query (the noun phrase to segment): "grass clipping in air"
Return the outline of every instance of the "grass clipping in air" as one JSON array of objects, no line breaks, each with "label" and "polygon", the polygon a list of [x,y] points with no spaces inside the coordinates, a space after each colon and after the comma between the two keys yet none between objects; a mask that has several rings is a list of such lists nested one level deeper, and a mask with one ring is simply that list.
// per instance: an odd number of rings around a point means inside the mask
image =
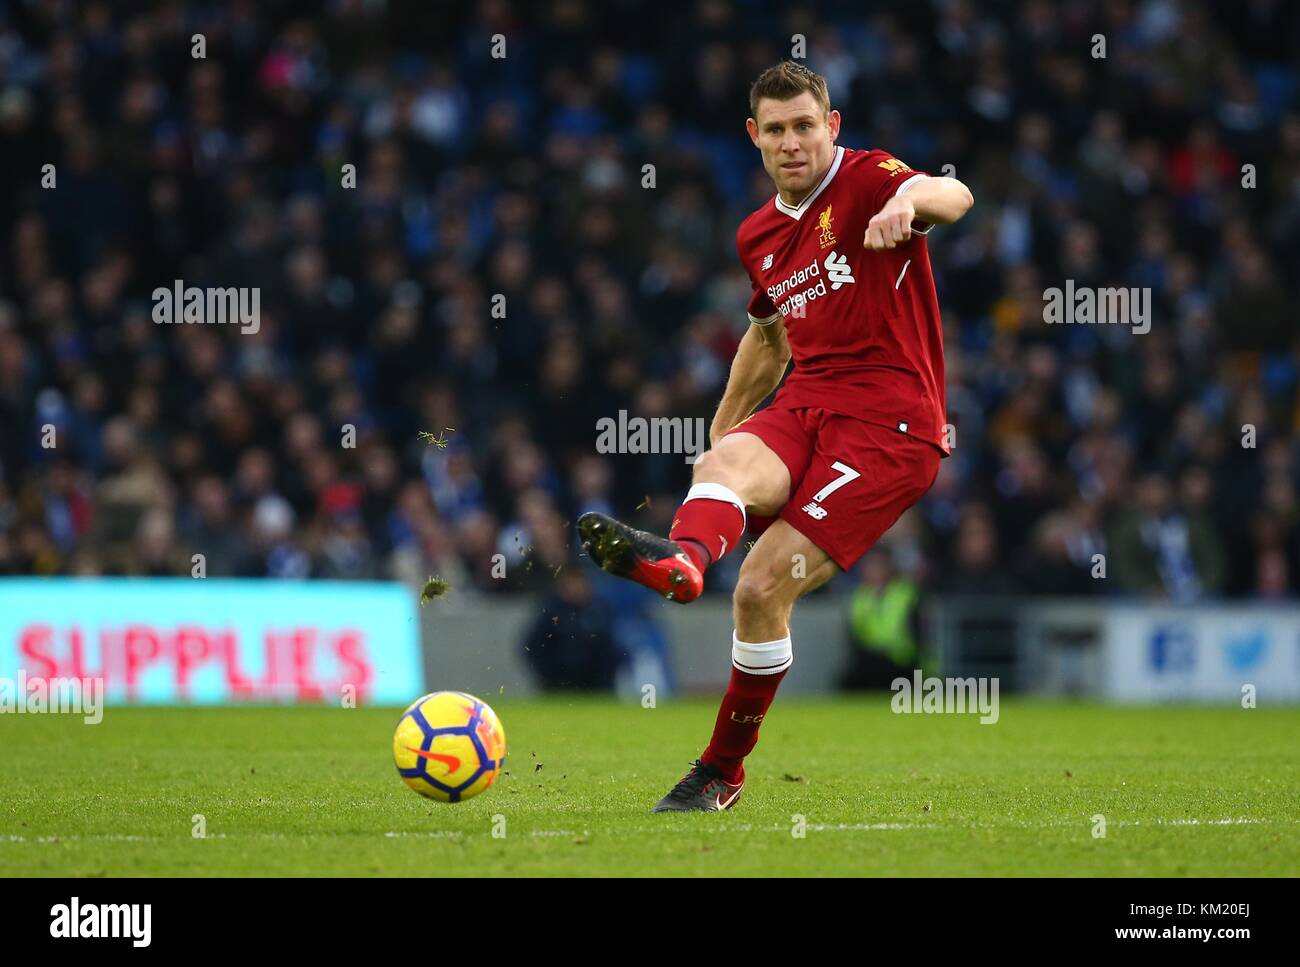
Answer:
[{"label": "grass clipping in air", "polygon": [[448,444],[448,440],[445,434],[455,432],[455,428],[447,427],[441,433],[436,435],[428,431],[417,431],[418,438],[441,449],[445,449]]},{"label": "grass clipping in air", "polygon": [[450,590],[450,584],[444,579],[437,577],[431,577],[426,582],[420,594],[419,600],[422,607],[434,598],[442,596]]}]

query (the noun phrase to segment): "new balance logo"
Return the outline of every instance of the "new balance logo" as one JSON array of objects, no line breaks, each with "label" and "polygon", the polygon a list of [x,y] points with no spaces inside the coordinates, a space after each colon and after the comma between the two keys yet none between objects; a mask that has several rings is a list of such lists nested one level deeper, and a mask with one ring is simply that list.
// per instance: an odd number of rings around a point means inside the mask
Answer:
[{"label": "new balance logo", "polygon": [[774,256],[771,254],[767,254],[764,258],[761,265],[761,270],[765,271],[770,269],[772,267]]},{"label": "new balance logo", "polygon": [[815,502],[811,502],[800,508],[816,520],[821,520],[825,518],[828,512]]},{"label": "new balance logo", "polygon": [[842,285],[856,282],[847,261],[847,256],[837,256],[836,251],[830,251],[824,263],[831,290],[838,290]]}]

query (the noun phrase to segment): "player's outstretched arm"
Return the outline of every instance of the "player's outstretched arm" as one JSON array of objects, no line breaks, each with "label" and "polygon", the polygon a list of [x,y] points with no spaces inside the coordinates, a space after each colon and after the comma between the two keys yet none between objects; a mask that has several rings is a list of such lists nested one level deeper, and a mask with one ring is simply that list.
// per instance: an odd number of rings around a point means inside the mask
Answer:
[{"label": "player's outstretched arm", "polygon": [[874,250],[892,249],[911,238],[913,221],[918,219],[932,224],[950,224],[961,218],[973,204],[973,196],[967,187],[955,178],[930,176],[914,181],[903,193],[892,196],[870,221],[864,240],[864,247]]},{"label": "player's outstretched arm", "polygon": [[711,446],[723,435],[752,413],[755,408],[777,386],[784,375],[791,356],[783,321],[779,318],[765,325],[752,323],[741,341],[733,361],[727,384],[710,429]]}]

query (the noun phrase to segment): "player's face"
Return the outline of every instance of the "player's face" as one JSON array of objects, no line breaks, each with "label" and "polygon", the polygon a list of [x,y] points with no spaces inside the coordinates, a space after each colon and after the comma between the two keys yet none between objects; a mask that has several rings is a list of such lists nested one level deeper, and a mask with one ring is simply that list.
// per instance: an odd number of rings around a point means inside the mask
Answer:
[{"label": "player's face", "polygon": [[836,110],[825,115],[811,93],[805,93],[784,102],[768,98],[760,100],[757,109],[757,117],[748,119],[747,128],[753,142],[760,150],[765,169],[786,201],[797,201],[817,184],[830,166],[834,153],[834,141],[839,132],[840,116]]}]

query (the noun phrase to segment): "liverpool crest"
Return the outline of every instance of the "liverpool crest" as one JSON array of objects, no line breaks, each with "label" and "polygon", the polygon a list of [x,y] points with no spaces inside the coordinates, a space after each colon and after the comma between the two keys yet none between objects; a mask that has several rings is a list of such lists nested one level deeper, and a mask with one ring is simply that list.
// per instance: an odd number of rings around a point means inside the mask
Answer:
[{"label": "liverpool crest", "polygon": [[832,227],[833,217],[832,210],[832,206],[828,205],[820,214],[818,221],[818,225],[820,229],[820,245],[823,248],[836,244],[837,240]]}]

